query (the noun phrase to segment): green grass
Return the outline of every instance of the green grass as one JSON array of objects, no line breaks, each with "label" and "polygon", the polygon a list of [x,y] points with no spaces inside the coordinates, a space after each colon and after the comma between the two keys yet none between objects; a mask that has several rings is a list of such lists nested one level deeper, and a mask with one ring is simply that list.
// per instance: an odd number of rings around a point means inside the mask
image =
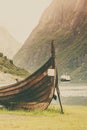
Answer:
[{"label": "green grass", "polygon": [[37,110],[33,111],[15,111],[9,111],[5,109],[4,110],[0,110],[0,130],[87,130],[87,106],[64,106],[64,114],[60,114],[59,106],[52,106],[47,109],[48,110],[42,111]]}]

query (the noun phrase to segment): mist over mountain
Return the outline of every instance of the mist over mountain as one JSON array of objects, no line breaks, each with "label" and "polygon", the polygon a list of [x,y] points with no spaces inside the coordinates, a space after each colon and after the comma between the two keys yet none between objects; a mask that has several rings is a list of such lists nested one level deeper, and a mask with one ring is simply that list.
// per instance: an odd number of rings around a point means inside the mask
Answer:
[{"label": "mist over mountain", "polygon": [[10,34],[5,28],[1,27],[0,28],[0,52],[7,56],[8,58],[12,59],[13,57],[17,52],[21,46]]},{"label": "mist over mountain", "polygon": [[43,13],[38,25],[37,26],[32,32],[31,34],[25,42],[21,49],[18,52],[15,56],[14,59],[14,63],[19,66],[28,70],[29,71],[33,72],[34,71],[42,65],[50,56],[50,44],[51,40],[54,40],[54,42],[56,50],[56,58],[57,62],[56,63],[59,70],[59,75],[61,75],[63,73],[68,73],[73,77],[71,78],[76,78],[80,80],[85,80],[87,77],[87,30],[87,0],[60,0],[53,0],[52,2],[47,9]]}]

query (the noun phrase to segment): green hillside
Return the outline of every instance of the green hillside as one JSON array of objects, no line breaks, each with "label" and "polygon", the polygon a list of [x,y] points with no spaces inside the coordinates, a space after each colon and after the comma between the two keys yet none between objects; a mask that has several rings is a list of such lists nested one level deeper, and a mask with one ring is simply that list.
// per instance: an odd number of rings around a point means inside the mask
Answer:
[{"label": "green hillside", "polygon": [[3,56],[3,53],[0,53],[0,71],[6,73],[13,74],[11,75],[22,77],[23,78],[28,76],[30,74],[28,72],[23,69],[21,69],[17,67],[13,64],[13,61],[8,59],[7,56]]}]

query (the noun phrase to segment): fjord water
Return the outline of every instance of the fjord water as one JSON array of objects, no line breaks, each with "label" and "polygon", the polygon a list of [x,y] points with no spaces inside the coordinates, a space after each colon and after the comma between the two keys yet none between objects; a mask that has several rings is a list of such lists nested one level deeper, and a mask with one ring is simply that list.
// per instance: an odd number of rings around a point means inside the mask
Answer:
[{"label": "fjord water", "polygon": [[[63,105],[87,105],[87,83],[77,83],[63,82],[65,83],[61,83],[59,84],[60,92],[61,100]],[[53,103],[57,104],[58,102],[59,101],[54,101],[53,99]]]}]

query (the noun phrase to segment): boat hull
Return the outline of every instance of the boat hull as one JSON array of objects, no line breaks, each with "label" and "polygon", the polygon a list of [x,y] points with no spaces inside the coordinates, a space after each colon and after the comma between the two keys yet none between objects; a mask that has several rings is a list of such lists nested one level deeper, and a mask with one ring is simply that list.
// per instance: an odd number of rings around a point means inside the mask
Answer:
[{"label": "boat hull", "polygon": [[48,76],[48,69],[53,69],[53,58],[51,57],[42,67],[33,74],[24,80],[20,82],[9,86],[1,87],[0,90],[0,104],[5,106],[6,108],[13,109],[27,109],[31,110],[35,109],[39,109],[43,110],[47,108],[49,105],[53,97],[55,89],[55,76]]}]

